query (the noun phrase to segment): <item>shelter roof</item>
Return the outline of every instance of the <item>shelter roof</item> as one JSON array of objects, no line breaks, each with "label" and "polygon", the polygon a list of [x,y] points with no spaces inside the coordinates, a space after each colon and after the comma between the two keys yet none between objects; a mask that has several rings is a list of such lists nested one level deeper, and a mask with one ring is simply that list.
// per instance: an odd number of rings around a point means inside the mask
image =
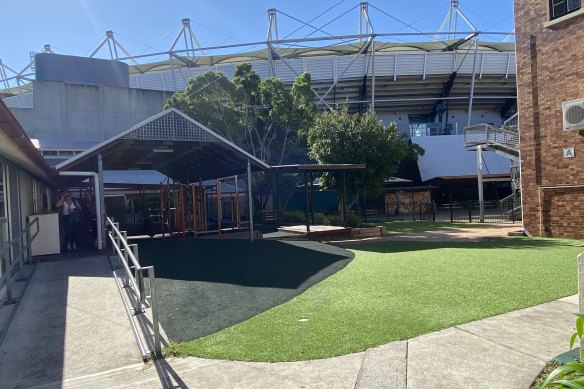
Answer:
[{"label": "shelter roof", "polygon": [[59,171],[97,171],[98,155],[102,154],[103,170],[156,170],[176,181],[193,182],[203,179],[217,178],[246,173],[248,160],[253,171],[269,169],[268,165],[239,147],[175,108],[170,108],[101,143],[94,146],[56,166]]},{"label": "shelter roof", "polygon": [[366,165],[364,164],[293,164],[289,165],[283,165],[271,166],[272,169],[303,172],[310,172],[308,171],[317,172],[340,171],[349,170],[354,170],[365,169]]}]

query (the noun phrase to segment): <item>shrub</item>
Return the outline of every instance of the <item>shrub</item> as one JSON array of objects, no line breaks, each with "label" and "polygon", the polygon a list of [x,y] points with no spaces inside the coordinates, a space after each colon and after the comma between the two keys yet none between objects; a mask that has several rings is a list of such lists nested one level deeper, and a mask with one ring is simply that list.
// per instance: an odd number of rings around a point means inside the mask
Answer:
[{"label": "shrub", "polygon": [[362,223],[360,218],[355,214],[347,214],[346,217],[346,226],[348,227],[355,228],[360,227]]},{"label": "shrub", "polygon": [[334,226],[338,226],[340,223],[339,217],[336,215],[325,215],[323,219],[323,224],[325,225]]}]

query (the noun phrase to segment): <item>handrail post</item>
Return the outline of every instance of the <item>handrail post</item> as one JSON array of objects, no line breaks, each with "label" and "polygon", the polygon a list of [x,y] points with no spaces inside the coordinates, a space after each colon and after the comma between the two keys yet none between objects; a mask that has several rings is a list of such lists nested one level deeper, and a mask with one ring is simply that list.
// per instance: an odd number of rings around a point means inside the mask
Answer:
[{"label": "handrail post", "polygon": [[140,307],[145,304],[146,293],[145,292],[144,277],[142,269],[139,263],[139,253],[137,244],[132,244],[134,245],[130,245],[133,254],[135,258],[138,265],[135,270],[136,277],[138,285],[138,290],[139,296],[138,296],[140,303]]},{"label": "handrail post", "polygon": [[[5,252],[2,256],[1,260],[3,261],[4,265],[4,269],[6,273],[7,278],[6,285],[6,296],[5,305],[9,305],[15,303],[15,299],[13,298],[12,291],[12,273],[11,266],[9,258],[10,258],[10,255],[6,255],[6,253]],[[10,250],[7,251],[10,252]]]},{"label": "handrail post", "polygon": [[26,232],[27,252],[28,260],[28,264],[32,264],[32,244],[31,240],[30,227],[33,225],[29,226],[27,226]]},{"label": "handrail post", "polygon": [[18,253],[19,279],[20,281],[22,279],[24,263],[24,255],[25,251],[24,250],[24,246],[23,242],[24,234],[21,233],[18,239],[17,240]]},{"label": "handrail post", "polygon": [[[129,254],[125,247],[120,247],[119,243],[118,242],[118,246],[123,252],[123,260],[125,265],[129,267]],[[128,287],[129,285],[129,275],[125,273],[124,282],[124,287]],[[127,232],[125,231],[121,231],[121,235],[123,235],[118,239],[127,241]]]},{"label": "handrail post", "polygon": [[161,344],[159,322],[158,314],[157,297],[156,291],[155,274],[154,269],[152,266],[148,268],[148,274],[150,286],[150,295],[151,299],[150,304],[152,312],[152,322],[154,335],[154,339],[155,355],[162,358],[162,353]]}]

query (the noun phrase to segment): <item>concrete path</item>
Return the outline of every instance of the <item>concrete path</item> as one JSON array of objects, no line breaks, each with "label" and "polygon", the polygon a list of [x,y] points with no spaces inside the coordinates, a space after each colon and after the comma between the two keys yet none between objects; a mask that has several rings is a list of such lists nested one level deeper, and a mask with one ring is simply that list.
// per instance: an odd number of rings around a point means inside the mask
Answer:
[{"label": "concrete path", "polygon": [[354,354],[322,360],[286,363],[253,363],[191,358],[179,359],[171,358],[146,365],[142,363],[108,265],[103,258],[92,258],[86,260],[41,264],[11,327],[8,341],[0,349],[0,386],[4,388],[36,386],[40,388],[226,388],[428,388],[527,388],[546,362],[567,349],[578,305],[577,295],[537,306],[427,334],[405,341],[394,342]]},{"label": "concrete path", "polygon": [[60,381],[79,376],[101,372],[140,362],[141,358],[106,256],[81,259],[40,263],[37,268],[20,304],[0,349],[0,388],[25,388],[47,382]]}]

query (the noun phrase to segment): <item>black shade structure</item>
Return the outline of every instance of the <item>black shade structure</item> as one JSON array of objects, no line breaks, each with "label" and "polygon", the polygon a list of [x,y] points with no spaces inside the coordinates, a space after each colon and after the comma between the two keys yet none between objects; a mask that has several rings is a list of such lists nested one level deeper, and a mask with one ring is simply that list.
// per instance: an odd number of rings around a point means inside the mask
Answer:
[{"label": "black shade structure", "polygon": [[248,160],[252,171],[270,169],[268,165],[175,108],[170,108],[95,146],[56,166],[59,171],[79,170],[86,171],[98,171],[98,155],[101,155],[104,170],[156,170],[176,181],[187,182],[224,177],[246,173]]}]

